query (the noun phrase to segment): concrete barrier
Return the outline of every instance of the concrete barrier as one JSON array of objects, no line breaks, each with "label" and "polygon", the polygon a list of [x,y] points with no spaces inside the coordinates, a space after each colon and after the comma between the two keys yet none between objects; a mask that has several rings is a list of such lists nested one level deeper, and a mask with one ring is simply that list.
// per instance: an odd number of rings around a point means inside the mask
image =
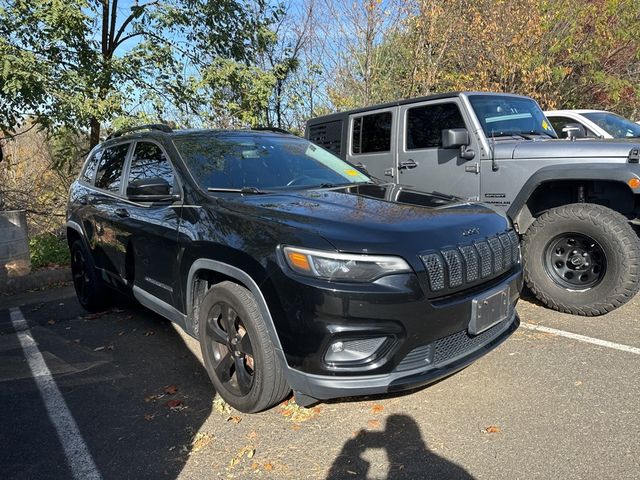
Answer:
[{"label": "concrete barrier", "polygon": [[6,281],[7,277],[15,277],[25,275],[29,273],[31,269],[30,261],[26,215],[25,211],[0,211],[0,282]]}]

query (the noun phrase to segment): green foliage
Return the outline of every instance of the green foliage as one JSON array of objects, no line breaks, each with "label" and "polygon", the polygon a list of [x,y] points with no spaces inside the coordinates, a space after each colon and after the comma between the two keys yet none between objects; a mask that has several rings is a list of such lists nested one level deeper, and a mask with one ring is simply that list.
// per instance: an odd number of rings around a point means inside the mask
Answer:
[{"label": "green foliage", "polygon": [[32,237],[29,241],[30,254],[32,267],[37,268],[53,265],[67,265],[70,261],[70,254],[66,239],[50,234],[44,234]]}]

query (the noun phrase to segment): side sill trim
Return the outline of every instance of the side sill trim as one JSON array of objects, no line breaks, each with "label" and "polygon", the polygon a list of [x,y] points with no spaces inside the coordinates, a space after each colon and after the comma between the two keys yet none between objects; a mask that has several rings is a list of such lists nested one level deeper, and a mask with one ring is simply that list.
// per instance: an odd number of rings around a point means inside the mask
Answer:
[{"label": "side sill trim", "polygon": [[167,303],[161,300],[139,287],[134,285],[132,289],[134,298],[147,308],[179,325],[185,330],[186,322],[186,316]]}]

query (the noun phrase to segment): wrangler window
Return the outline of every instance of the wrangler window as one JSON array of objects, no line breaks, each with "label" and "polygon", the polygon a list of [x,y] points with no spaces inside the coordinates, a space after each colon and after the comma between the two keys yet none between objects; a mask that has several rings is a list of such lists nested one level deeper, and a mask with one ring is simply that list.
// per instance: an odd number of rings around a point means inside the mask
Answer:
[{"label": "wrangler window", "polygon": [[441,104],[428,105],[412,108],[407,111],[406,138],[406,150],[432,148],[437,148],[442,146],[442,130],[448,129],[465,128],[465,124],[457,104],[453,103],[439,103]]},{"label": "wrangler window", "polygon": [[358,117],[353,120],[352,143],[352,153],[356,154],[377,153],[390,151],[391,147],[392,112],[382,112]]}]

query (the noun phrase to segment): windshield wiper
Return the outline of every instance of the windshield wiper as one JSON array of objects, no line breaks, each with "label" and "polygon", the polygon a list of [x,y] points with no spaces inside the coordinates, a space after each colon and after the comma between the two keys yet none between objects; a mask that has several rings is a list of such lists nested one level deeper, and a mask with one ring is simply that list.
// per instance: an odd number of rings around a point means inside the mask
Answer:
[{"label": "windshield wiper", "polygon": [[248,194],[266,194],[271,192],[258,189],[257,187],[250,186],[248,187],[244,187],[239,189],[237,188],[226,188],[208,187],[206,191],[213,192],[228,192]]}]

